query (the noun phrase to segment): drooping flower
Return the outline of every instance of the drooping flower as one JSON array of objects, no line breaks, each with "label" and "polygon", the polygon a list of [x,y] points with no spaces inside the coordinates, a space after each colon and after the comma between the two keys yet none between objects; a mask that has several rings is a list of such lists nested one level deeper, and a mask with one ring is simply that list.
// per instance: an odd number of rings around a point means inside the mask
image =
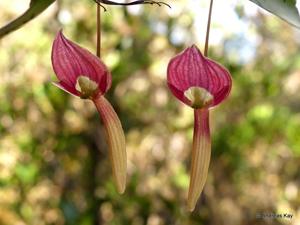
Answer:
[{"label": "drooping flower", "polygon": [[103,62],[97,57],[85,49],[64,37],[61,31],[60,31],[55,38],[52,49],[52,63],[54,71],[59,81],[53,84],[67,92],[83,99],[89,99],[93,101],[102,119],[105,128],[113,174],[116,184],[118,192],[122,194],[125,190],[126,182],[127,158],[126,160],[125,138],[121,123],[116,113],[110,103],[105,99],[104,94],[110,89],[112,77],[109,71]]},{"label": "drooping flower", "polygon": [[174,96],[181,101],[194,109],[194,130],[190,182],[188,197],[188,206],[189,210],[193,211],[203,189],[206,181],[211,153],[211,143],[209,123],[209,109],[221,103],[230,93],[232,82],[230,74],[223,66],[203,56],[198,48],[194,45],[193,45],[172,59],[169,63],[167,73],[167,83],[169,88]]}]

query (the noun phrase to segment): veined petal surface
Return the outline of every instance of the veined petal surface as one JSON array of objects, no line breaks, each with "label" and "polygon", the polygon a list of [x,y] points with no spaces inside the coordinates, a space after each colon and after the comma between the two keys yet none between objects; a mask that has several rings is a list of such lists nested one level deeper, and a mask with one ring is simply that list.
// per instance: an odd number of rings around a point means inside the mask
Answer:
[{"label": "veined petal surface", "polygon": [[123,129],[120,121],[116,113],[110,103],[106,100],[104,96],[100,96],[99,98],[93,99],[95,105],[101,117],[106,132],[107,142],[108,140],[109,153],[114,179],[116,183],[117,189],[120,194],[124,193],[126,186],[127,159],[125,137]]},{"label": "veined petal surface", "polygon": [[59,80],[60,85],[73,94],[79,96],[80,94],[75,88],[77,80],[79,76],[85,76],[92,80],[98,84],[99,91],[102,95],[107,92],[111,85],[111,75],[109,71],[103,62],[97,57],[87,50],[81,47],[75,43],[67,39],[62,33],[61,30],[57,35],[53,43],[52,52],[52,62],[53,68]]},{"label": "veined petal surface", "polygon": [[172,59],[171,60],[168,66],[167,75],[167,79],[168,85],[174,96],[189,106],[191,104],[189,100],[184,96],[184,92],[188,89],[192,87],[200,87],[206,89],[209,93],[213,95],[214,99],[210,107],[217,105],[223,101],[229,94],[231,89],[232,82],[230,74],[224,67],[210,59],[209,59],[202,55],[199,49],[194,45],[193,45]]},{"label": "veined petal surface", "polygon": [[209,123],[209,113],[208,109],[197,109],[193,111],[195,120],[194,125],[194,129],[193,144],[192,155],[190,181],[188,197],[188,210],[193,211],[205,185],[207,177],[211,154],[211,141]]}]

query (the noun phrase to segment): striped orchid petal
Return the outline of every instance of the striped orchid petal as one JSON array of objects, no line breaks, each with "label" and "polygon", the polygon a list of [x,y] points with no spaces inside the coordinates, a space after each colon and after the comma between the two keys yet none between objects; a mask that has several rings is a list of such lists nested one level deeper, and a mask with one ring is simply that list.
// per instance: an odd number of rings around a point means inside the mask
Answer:
[{"label": "striped orchid petal", "polygon": [[210,59],[206,58],[195,45],[193,45],[172,59],[169,63],[167,71],[167,83],[169,88],[174,96],[181,101],[194,109],[194,129],[190,183],[188,197],[188,210],[193,211],[204,187],[207,176],[211,153],[211,144],[209,124],[209,108],[220,104],[230,93],[232,82],[230,74],[224,67]]},{"label": "striped orchid petal", "polygon": [[111,162],[114,179],[119,193],[123,193],[125,191],[126,181],[126,174],[127,162],[126,153],[125,138],[121,123],[116,113],[110,103],[106,99],[103,95],[107,92],[111,85],[111,74],[103,62],[97,57],[85,49],[65,38],[61,32],[59,32],[53,44],[52,53],[52,65],[59,81],[53,84],[71,94],[85,99],[89,99],[93,101],[102,119],[106,134],[109,150],[109,154]]},{"label": "striped orchid petal", "polygon": [[95,95],[101,94],[105,94],[111,85],[111,75],[105,64],[97,57],[91,53],[87,50],[81,47],[75,43],[65,38],[61,31],[57,35],[54,41],[52,49],[52,62],[53,68],[59,80],[59,86],[69,92],[77,96],[85,98],[88,97],[93,97],[91,96],[84,96],[76,86],[79,77],[82,76],[86,77],[93,81],[97,84],[97,88],[93,94]]},{"label": "striped orchid petal", "polygon": [[174,57],[170,62],[168,66],[167,75],[167,82],[170,89],[173,94],[181,101],[190,106],[192,105],[189,99],[185,97],[184,92],[193,87],[198,87],[206,89],[214,98],[209,106],[215,106],[222,102],[229,94],[231,89],[231,77],[228,71],[224,67],[217,63],[209,59],[202,55],[199,49],[194,45],[185,50],[180,54]]},{"label": "striped orchid petal", "polygon": [[108,141],[109,151],[110,160],[112,165],[112,169],[117,188],[119,193],[123,193],[125,190],[126,180],[127,160],[125,146],[125,138],[121,123],[116,113],[109,102],[102,96],[94,100],[95,105],[102,119],[105,128],[106,136]]},{"label": "striped orchid petal", "polygon": [[209,124],[209,113],[207,109],[196,109],[194,115],[195,119],[192,154],[190,186],[188,196],[188,210],[193,211],[200,195],[204,187],[208,173],[209,164],[210,160],[211,152],[211,144]]}]

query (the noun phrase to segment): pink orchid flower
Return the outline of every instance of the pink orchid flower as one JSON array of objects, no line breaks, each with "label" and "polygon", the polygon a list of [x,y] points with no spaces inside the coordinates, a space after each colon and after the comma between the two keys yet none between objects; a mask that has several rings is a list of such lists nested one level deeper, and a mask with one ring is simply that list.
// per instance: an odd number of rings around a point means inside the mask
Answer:
[{"label": "pink orchid flower", "polygon": [[122,194],[125,190],[126,182],[126,170],[127,166],[126,159],[125,138],[121,123],[116,113],[111,105],[104,96],[111,86],[111,74],[103,62],[97,57],[85,49],[65,38],[61,31],[60,31],[55,38],[52,49],[52,65],[59,82],[54,83],[56,86],[69,93],[84,99],[89,99],[93,101],[102,119],[106,131],[106,135],[108,143],[110,159],[112,164],[112,169],[118,192]]},{"label": "pink orchid flower", "polygon": [[187,105],[194,108],[194,129],[190,183],[188,197],[188,206],[189,210],[193,211],[203,189],[206,181],[211,153],[211,143],[209,123],[209,108],[213,107],[221,103],[230,93],[232,82],[230,74],[224,67],[202,55],[199,49],[194,44],[192,47],[188,48],[183,52],[172,59],[169,63],[167,73],[167,80],[169,88],[175,97]]}]

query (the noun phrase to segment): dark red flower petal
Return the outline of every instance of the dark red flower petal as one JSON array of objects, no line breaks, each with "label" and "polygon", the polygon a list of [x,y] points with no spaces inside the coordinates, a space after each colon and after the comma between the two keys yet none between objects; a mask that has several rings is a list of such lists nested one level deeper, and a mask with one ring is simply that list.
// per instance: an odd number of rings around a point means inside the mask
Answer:
[{"label": "dark red flower petal", "polygon": [[62,81],[58,82],[52,82],[55,86],[61,89],[70,94],[77,96],[81,95],[80,94],[74,87],[69,86],[65,83]]},{"label": "dark red flower petal", "polygon": [[67,89],[66,87],[70,88],[74,91],[68,91],[74,94],[79,95],[75,88],[77,79],[80,76],[86,76],[93,81],[97,82],[101,95],[107,92],[111,85],[111,75],[109,71],[103,62],[97,57],[91,53],[87,50],[83,48],[71,41],[65,38],[61,31],[57,35],[54,41],[52,49],[52,62],[53,68],[60,82],[65,89]]},{"label": "dark red flower petal", "polygon": [[231,89],[232,82],[230,74],[224,67],[210,59],[203,56],[198,48],[194,45],[188,48],[183,52],[172,59],[171,60],[168,66],[167,75],[167,79],[168,85],[173,94],[180,100],[186,104],[191,106],[190,100],[185,97],[184,94],[185,91],[192,87],[200,87],[206,89],[209,93],[213,95],[214,99],[210,107],[218,104],[224,100],[229,94]]}]

